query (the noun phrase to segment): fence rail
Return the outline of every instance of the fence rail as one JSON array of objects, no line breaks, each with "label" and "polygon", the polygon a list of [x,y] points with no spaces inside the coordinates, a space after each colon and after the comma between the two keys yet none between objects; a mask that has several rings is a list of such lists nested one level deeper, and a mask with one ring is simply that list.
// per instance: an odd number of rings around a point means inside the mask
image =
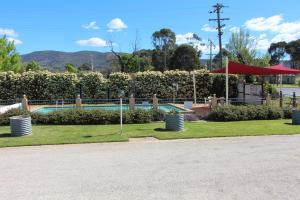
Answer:
[{"label": "fence rail", "polygon": [[[278,98],[272,98],[270,104],[274,106],[291,106],[295,107],[300,104],[300,96],[282,96]],[[28,100],[28,105],[70,105],[76,103],[76,99],[53,99],[49,100]],[[254,100],[247,101],[243,98],[229,98],[229,103],[233,105],[240,105],[253,104],[255,105],[266,104],[266,98],[258,98]],[[82,99],[82,104],[89,104],[93,105],[98,104],[119,104],[121,99]],[[166,98],[162,99],[159,99],[159,103],[162,104],[174,103],[175,104],[182,104],[187,101],[195,102],[193,98]],[[21,101],[20,99],[12,100],[0,100],[0,106],[11,105],[16,103],[20,103]],[[142,104],[143,102],[147,102],[152,103],[153,99],[151,98],[135,98],[135,104]],[[196,104],[205,104],[210,102],[211,98],[198,98]],[[218,104],[225,104],[225,98],[218,98]],[[129,104],[129,98],[123,98],[123,104]]]}]

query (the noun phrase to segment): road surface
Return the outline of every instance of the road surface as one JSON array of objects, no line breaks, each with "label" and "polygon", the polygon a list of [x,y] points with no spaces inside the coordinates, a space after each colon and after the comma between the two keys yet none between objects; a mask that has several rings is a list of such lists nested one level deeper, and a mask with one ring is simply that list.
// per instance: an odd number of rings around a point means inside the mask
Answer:
[{"label": "road surface", "polygon": [[8,148],[0,149],[0,200],[120,200],[222,200],[251,200],[255,199],[268,200],[295,200],[300,198],[300,135],[294,136],[280,136],[229,138],[190,140],[159,141],[145,140],[122,143],[90,144],[55,146]]}]

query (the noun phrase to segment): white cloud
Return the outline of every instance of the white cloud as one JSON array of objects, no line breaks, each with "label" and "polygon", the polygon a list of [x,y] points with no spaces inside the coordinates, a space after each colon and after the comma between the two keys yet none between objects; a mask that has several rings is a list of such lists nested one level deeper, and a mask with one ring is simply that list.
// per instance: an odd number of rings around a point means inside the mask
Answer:
[{"label": "white cloud", "polygon": [[119,18],[115,18],[113,19],[107,24],[108,30],[109,32],[120,31],[129,27]]},{"label": "white cloud", "polygon": [[272,30],[281,23],[283,19],[282,15],[276,15],[266,18],[262,17],[256,18],[251,19],[245,22],[245,27],[250,30],[257,31],[263,31]]},{"label": "white cloud", "polygon": [[288,34],[299,33],[300,31],[300,21],[295,21],[297,22],[289,22],[280,24],[276,26],[271,29],[274,33],[275,32],[283,34]]},{"label": "white cloud", "polygon": [[5,35],[13,37],[18,37],[18,35],[14,29],[12,29],[0,28],[0,35]]},{"label": "white cloud", "polygon": [[263,34],[259,35],[260,36],[254,38],[255,44],[256,44],[256,48],[259,50],[266,50],[270,47],[271,41],[267,38],[267,34]]},{"label": "white cloud", "polygon": [[88,29],[95,29],[93,30],[99,29],[99,28],[96,23],[96,21],[93,21],[87,24],[82,25],[83,28]]},{"label": "white cloud", "polygon": [[180,45],[180,44],[184,44],[189,43],[191,38],[193,38],[193,33],[189,32],[190,33],[182,34],[177,34],[176,37],[176,43]]},{"label": "white cloud", "polygon": [[21,40],[10,37],[9,37],[6,39],[10,42],[14,42],[15,45],[19,45],[24,43],[21,41]]},{"label": "white cloud", "polygon": [[[205,44],[204,41],[198,41],[194,39],[193,38],[194,33],[190,32],[189,32],[185,34],[177,34],[176,37],[176,43],[179,45],[184,44],[188,44],[193,43],[193,46],[197,47],[197,49],[201,50],[203,54],[209,53],[210,50],[208,45]],[[214,54],[215,53],[218,51],[217,48],[213,48],[212,50]]]},{"label": "white cloud", "polygon": [[102,39],[97,37],[92,37],[94,38],[90,38],[85,40],[80,40],[76,41],[77,44],[83,46],[101,47],[105,47],[108,46],[107,41],[106,41]]},{"label": "white cloud", "polygon": [[279,42],[282,41],[288,42],[299,39],[300,37],[300,32],[298,33],[292,33],[294,34],[287,33],[279,34],[275,35],[271,41],[273,43]]},{"label": "white cloud", "polygon": [[218,31],[214,28],[209,26],[209,24],[204,24],[201,29],[202,31],[209,32],[215,32]]},{"label": "white cloud", "polygon": [[232,27],[228,30],[231,32],[238,32],[240,29],[240,27],[234,27],[236,26]]},{"label": "white cloud", "polygon": [[283,41],[289,42],[300,38],[300,20],[291,22],[286,22],[282,21],[284,20],[282,15],[276,15],[266,18],[262,17],[256,18],[251,19],[247,21],[246,22],[244,26],[250,30],[252,31],[256,31],[260,32],[267,31],[271,35],[272,39],[268,40],[266,36],[262,39],[261,37],[260,40],[260,44],[262,45],[257,45],[261,47],[261,48],[266,46],[267,42],[271,43]]}]

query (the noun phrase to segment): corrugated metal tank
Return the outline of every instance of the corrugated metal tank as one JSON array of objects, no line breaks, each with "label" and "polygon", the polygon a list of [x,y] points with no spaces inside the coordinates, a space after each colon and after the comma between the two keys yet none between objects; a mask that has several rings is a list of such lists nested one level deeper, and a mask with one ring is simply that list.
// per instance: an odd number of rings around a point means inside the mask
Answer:
[{"label": "corrugated metal tank", "polygon": [[32,133],[31,117],[29,116],[13,116],[15,117],[10,117],[10,121],[11,133],[12,136],[19,136],[28,135]]},{"label": "corrugated metal tank", "polygon": [[292,124],[295,125],[300,125],[300,110],[293,110],[292,113]]},{"label": "corrugated metal tank", "polygon": [[175,131],[182,131],[184,128],[184,115],[182,114],[174,114],[169,115],[166,115],[165,119],[166,125],[166,130]]}]

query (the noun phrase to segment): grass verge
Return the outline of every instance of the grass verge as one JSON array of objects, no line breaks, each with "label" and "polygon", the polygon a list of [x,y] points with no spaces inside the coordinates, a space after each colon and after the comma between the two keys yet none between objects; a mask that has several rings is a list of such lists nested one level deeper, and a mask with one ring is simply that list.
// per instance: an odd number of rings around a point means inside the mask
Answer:
[{"label": "grass verge", "polygon": [[88,143],[113,142],[122,142],[127,141],[131,138],[144,137],[154,137],[161,140],[172,139],[204,138],[213,137],[255,136],[262,135],[281,135],[300,134],[300,126],[294,126],[290,124],[291,120],[270,120],[266,121],[252,121],[230,122],[189,122],[185,123],[185,130],[182,132],[169,132],[164,130],[164,123],[136,124],[128,125],[124,125],[124,131],[122,135],[119,134],[119,125],[101,125],[79,126],[33,126],[33,134],[29,136],[19,137],[10,137],[10,132],[9,127],[0,127],[0,147],[28,146],[37,145],[69,144]]}]

